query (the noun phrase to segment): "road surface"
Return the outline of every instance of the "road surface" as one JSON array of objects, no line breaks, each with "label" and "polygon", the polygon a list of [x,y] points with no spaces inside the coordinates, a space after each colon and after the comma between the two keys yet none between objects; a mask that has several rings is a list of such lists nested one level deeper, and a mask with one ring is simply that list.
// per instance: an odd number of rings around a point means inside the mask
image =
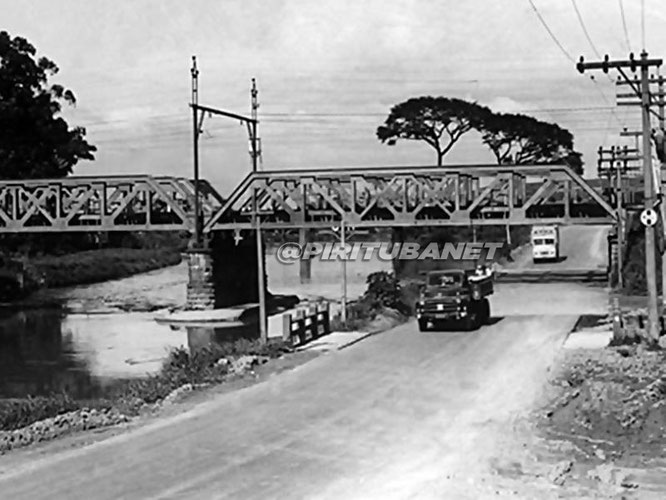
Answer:
[{"label": "road surface", "polygon": [[[604,314],[607,302],[604,290],[571,283],[550,284],[500,284],[492,303],[497,322],[476,332],[418,332],[414,321],[245,389],[218,396],[188,412],[80,449],[52,454],[26,464],[6,469],[0,477],[0,497],[10,499],[261,499],[330,499],[483,498],[495,491],[481,481],[490,475],[490,464],[506,453],[506,440],[516,419],[530,409],[541,389],[550,363],[580,314]],[[582,251],[587,251],[588,241],[579,238]],[[0,465],[12,464],[9,455]]]},{"label": "road surface", "polygon": [[565,226],[560,228],[560,234],[561,242],[560,246],[561,262],[548,262],[533,264],[532,259],[531,246],[527,245],[514,256],[515,260],[503,267],[510,269],[532,269],[555,270],[583,270],[606,269],[607,263],[607,242],[608,226]]}]

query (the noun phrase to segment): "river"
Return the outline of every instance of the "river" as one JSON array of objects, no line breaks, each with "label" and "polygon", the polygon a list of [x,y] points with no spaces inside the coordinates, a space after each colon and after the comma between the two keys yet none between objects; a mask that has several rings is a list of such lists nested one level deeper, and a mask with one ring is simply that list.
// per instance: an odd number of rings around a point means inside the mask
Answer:
[{"label": "river", "polygon": [[[0,309],[0,397],[20,397],[65,391],[75,398],[102,398],[117,382],[156,373],[170,350],[176,347],[187,347],[187,331],[156,323],[155,316],[175,307],[182,307],[186,299],[187,266],[182,264],[123,279],[98,284],[40,291],[30,299],[30,304],[22,307],[8,306]],[[312,284],[300,285],[297,265],[283,265],[270,254],[267,258],[268,285],[272,293],[295,294],[302,298],[321,297],[336,301],[341,295],[341,264],[337,262],[312,262]],[[347,263],[348,293],[350,298],[364,293],[366,275],[376,271],[390,269],[390,263],[377,261]]]}]

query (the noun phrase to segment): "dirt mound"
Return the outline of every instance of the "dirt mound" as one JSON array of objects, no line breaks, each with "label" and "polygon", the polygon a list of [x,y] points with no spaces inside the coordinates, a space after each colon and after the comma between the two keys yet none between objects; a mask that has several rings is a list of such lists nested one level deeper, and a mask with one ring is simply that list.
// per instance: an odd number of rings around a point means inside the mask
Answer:
[{"label": "dirt mound", "polygon": [[563,395],[548,409],[549,430],[557,434],[572,436],[579,446],[592,454],[598,454],[597,449],[602,448],[616,456],[639,453],[647,458],[660,456],[666,439],[666,352],[649,350],[641,346],[624,346],[591,353],[580,354],[578,359],[572,360],[566,372],[555,382],[563,387]]}]

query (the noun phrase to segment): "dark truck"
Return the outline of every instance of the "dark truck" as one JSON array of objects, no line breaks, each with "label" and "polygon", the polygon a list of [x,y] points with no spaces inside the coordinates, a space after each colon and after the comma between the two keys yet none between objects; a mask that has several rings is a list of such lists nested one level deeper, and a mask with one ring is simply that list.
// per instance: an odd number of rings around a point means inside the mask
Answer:
[{"label": "dark truck", "polygon": [[420,331],[424,331],[431,327],[441,327],[453,322],[462,323],[463,328],[469,331],[474,330],[487,323],[490,318],[490,305],[487,297],[493,294],[493,279],[492,272],[485,268],[480,268],[473,270],[467,270],[461,269],[429,272],[426,277],[426,282],[416,306],[416,315]]}]

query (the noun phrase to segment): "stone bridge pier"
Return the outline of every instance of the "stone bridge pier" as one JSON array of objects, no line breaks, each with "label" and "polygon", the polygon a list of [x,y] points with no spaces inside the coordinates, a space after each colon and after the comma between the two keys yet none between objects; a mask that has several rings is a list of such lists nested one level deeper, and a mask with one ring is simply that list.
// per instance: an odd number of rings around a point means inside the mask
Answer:
[{"label": "stone bridge pier", "polygon": [[[205,237],[202,248],[191,247],[187,252],[189,278],[187,286],[186,310],[209,310],[259,302],[258,285],[258,266],[256,246],[256,233],[252,231],[243,231],[241,240],[235,239],[232,231],[214,231]],[[265,274],[264,281],[267,288],[267,278]],[[266,268],[264,252],[264,274]]]}]

